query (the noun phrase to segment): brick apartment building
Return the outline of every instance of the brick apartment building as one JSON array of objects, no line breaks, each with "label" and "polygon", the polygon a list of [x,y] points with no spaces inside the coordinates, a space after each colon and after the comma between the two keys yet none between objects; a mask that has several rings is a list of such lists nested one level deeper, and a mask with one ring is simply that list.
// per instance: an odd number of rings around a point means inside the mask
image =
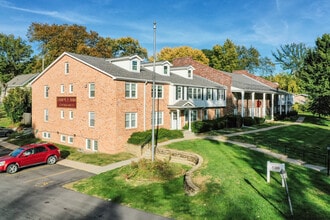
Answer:
[{"label": "brick apartment building", "polygon": [[83,149],[87,151],[98,151],[112,154],[124,151],[127,140],[133,132],[151,129],[152,121],[152,82],[155,81],[155,107],[155,123],[158,128],[180,129],[187,124],[190,126],[192,121],[206,119],[212,119],[224,115],[227,102],[228,89],[231,89],[229,77],[224,78],[229,82],[214,81],[195,74],[196,68],[192,65],[173,65],[166,61],[156,63],[155,74],[153,72],[153,64],[143,63],[140,57],[134,56],[111,59],[106,59],[70,53],[64,53],[59,57],[31,82],[32,90],[32,126],[37,137],[50,142],[58,143]]}]

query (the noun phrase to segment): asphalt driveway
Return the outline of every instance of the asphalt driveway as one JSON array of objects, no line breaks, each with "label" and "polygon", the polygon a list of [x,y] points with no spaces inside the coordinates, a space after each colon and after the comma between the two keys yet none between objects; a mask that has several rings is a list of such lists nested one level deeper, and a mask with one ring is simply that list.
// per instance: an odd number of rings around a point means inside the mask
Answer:
[{"label": "asphalt driveway", "polygon": [[1,199],[0,208],[0,219],[62,219],[60,220],[73,219],[166,219],[166,218],[123,206],[107,201],[86,195],[70,190],[63,188],[63,185],[84,178],[90,177],[95,174],[56,164],[54,165],[41,165],[23,169],[14,174],[0,173],[0,195]]}]

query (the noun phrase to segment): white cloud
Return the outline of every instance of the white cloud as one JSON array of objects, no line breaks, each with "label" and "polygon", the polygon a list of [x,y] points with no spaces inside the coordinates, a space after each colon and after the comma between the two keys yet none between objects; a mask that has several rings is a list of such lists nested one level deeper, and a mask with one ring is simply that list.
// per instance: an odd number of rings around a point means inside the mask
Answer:
[{"label": "white cloud", "polygon": [[87,15],[81,16],[81,15],[71,11],[64,12],[66,11],[61,12],[57,11],[37,10],[25,8],[17,7],[11,4],[6,1],[0,1],[0,6],[6,8],[10,9],[24,12],[29,13],[46,16],[62,20],[66,22],[81,24],[89,23],[91,22],[95,23],[96,22],[101,22],[95,18],[86,16]]}]

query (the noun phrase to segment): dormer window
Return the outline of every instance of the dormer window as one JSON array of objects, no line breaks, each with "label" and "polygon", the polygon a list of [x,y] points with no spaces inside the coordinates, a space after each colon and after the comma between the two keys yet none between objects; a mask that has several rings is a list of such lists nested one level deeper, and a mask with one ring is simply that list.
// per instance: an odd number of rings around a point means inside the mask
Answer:
[{"label": "dormer window", "polygon": [[168,66],[164,66],[164,75],[167,75],[168,73]]},{"label": "dormer window", "polygon": [[132,63],[132,69],[133,71],[137,71],[138,69],[138,62],[135,60],[133,60]]},{"label": "dormer window", "polygon": [[188,78],[189,78],[193,77],[191,76],[192,74],[190,68],[188,71]]}]

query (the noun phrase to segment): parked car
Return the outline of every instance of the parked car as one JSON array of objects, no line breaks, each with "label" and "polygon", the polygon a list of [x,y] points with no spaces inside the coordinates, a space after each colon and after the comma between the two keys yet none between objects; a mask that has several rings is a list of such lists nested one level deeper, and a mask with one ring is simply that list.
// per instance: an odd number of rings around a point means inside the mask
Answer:
[{"label": "parked car", "polygon": [[13,133],[15,131],[9,128],[1,127],[0,125],[0,136],[2,136],[6,137]]},{"label": "parked car", "polygon": [[43,163],[51,164],[55,164],[59,160],[60,156],[60,152],[59,148],[52,144],[48,143],[38,143],[36,144],[31,144],[22,146],[13,151],[8,155],[0,157],[0,172],[5,172],[12,174],[17,172],[21,168],[31,166],[38,164],[45,164]]}]

